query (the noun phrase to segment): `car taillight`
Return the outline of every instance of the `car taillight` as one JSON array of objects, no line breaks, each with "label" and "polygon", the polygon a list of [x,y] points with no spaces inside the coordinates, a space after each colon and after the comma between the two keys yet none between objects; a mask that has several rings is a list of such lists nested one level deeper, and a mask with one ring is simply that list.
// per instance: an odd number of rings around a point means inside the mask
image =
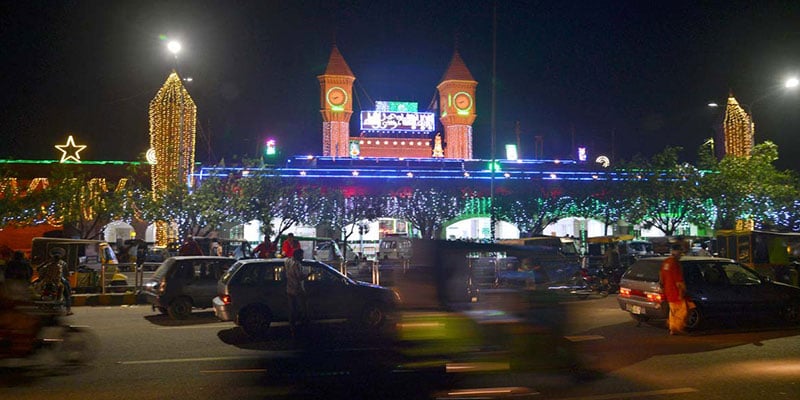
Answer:
[{"label": "car taillight", "polygon": [[657,303],[661,303],[662,301],[662,297],[661,293],[651,292],[645,292],[646,297],[649,302]]},{"label": "car taillight", "polygon": [[220,299],[223,303],[223,304],[227,305],[231,303],[231,300],[230,295],[219,295]]},{"label": "car taillight", "polygon": [[620,287],[619,290],[619,295],[622,297],[631,297],[631,289],[622,287]]}]

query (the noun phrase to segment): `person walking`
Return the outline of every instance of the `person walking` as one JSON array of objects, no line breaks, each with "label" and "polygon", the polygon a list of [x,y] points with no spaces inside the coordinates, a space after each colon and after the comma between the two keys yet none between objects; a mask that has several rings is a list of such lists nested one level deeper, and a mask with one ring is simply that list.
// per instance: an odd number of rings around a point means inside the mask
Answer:
[{"label": "person walking", "polygon": [[296,240],[293,233],[289,233],[286,237],[282,244],[281,251],[284,257],[289,258],[293,257],[293,253],[297,250],[301,248],[299,241]]},{"label": "person walking", "polygon": [[270,241],[268,235],[265,235],[263,240],[253,251],[257,258],[275,258],[277,250],[277,247],[275,243]]},{"label": "person walking", "polygon": [[671,255],[662,264],[660,272],[660,281],[665,297],[669,304],[669,310],[668,325],[670,335],[685,334],[686,319],[688,312],[688,308],[685,293],[686,288],[683,276],[681,265],[679,261],[682,255],[683,250],[681,245],[676,243],[671,246]]},{"label": "person walking", "polygon": [[284,263],[286,274],[286,287],[291,335],[294,337],[299,314],[302,313],[302,318],[304,321],[308,319],[306,293],[302,282],[307,279],[308,275],[302,272],[302,262],[304,254],[303,249],[298,249],[293,251],[292,257],[286,259]]},{"label": "person walking", "polygon": [[200,256],[204,255],[200,246],[195,239],[191,236],[187,236],[183,245],[179,249],[178,255],[183,256]]},{"label": "person walking", "polygon": [[702,242],[700,248],[701,246],[700,250],[697,251],[697,255],[700,256],[712,256],[711,252],[708,249],[708,244],[704,242]]}]

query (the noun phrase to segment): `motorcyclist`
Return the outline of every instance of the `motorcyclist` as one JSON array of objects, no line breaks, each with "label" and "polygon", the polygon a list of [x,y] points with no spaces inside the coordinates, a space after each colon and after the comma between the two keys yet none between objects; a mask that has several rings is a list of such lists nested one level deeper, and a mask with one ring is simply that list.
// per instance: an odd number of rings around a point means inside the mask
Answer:
[{"label": "motorcyclist", "polygon": [[13,294],[8,292],[9,287],[4,280],[3,274],[0,274],[0,357],[21,357],[27,355],[33,350],[41,323],[40,319],[30,314],[20,311],[17,307],[22,301]]},{"label": "motorcyclist", "polygon": [[71,289],[68,281],[65,276],[68,271],[67,263],[62,259],[67,252],[61,247],[55,247],[50,250],[50,259],[39,267],[37,271],[42,285],[50,283],[59,286],[62,292],[65,304],[66,311],[66,315],[72,315],[71,308]]}]

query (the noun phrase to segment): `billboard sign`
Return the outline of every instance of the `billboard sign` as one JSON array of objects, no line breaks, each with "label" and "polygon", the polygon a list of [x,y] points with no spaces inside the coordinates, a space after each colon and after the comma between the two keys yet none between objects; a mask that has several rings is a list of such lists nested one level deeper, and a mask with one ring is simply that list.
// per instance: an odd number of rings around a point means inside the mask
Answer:
[{"label": "billboard sign", "polygon": [[410,132],[428,133],[435,130],[435,114],[428,112],[398,112],[376,111],[361,111],[361,130],[366,131]]}]

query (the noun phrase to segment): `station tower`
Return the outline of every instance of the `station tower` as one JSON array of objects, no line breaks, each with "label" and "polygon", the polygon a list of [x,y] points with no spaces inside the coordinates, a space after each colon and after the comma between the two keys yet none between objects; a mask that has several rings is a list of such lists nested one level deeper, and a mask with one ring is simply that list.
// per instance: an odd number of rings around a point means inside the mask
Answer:
[{"label": "station tower", "polygon": [[437,87],[439,94],[440,120],[443,126],[445,143],[444,158],[472,159],[473,154],[472,137],[472,125],[476,119],[475,94],[477,84],[457,50],[456,50],[442,80]]},{"label": "station tower", "polygon": [[318,76],[320,87],[320,102],[323,121],[323,145],[322,156],[348,157],[350,136],[349,131],[349,125],[352,114],[352,89],[355,77],[335,44],[332,49],[326,69],[323,75]]}]

